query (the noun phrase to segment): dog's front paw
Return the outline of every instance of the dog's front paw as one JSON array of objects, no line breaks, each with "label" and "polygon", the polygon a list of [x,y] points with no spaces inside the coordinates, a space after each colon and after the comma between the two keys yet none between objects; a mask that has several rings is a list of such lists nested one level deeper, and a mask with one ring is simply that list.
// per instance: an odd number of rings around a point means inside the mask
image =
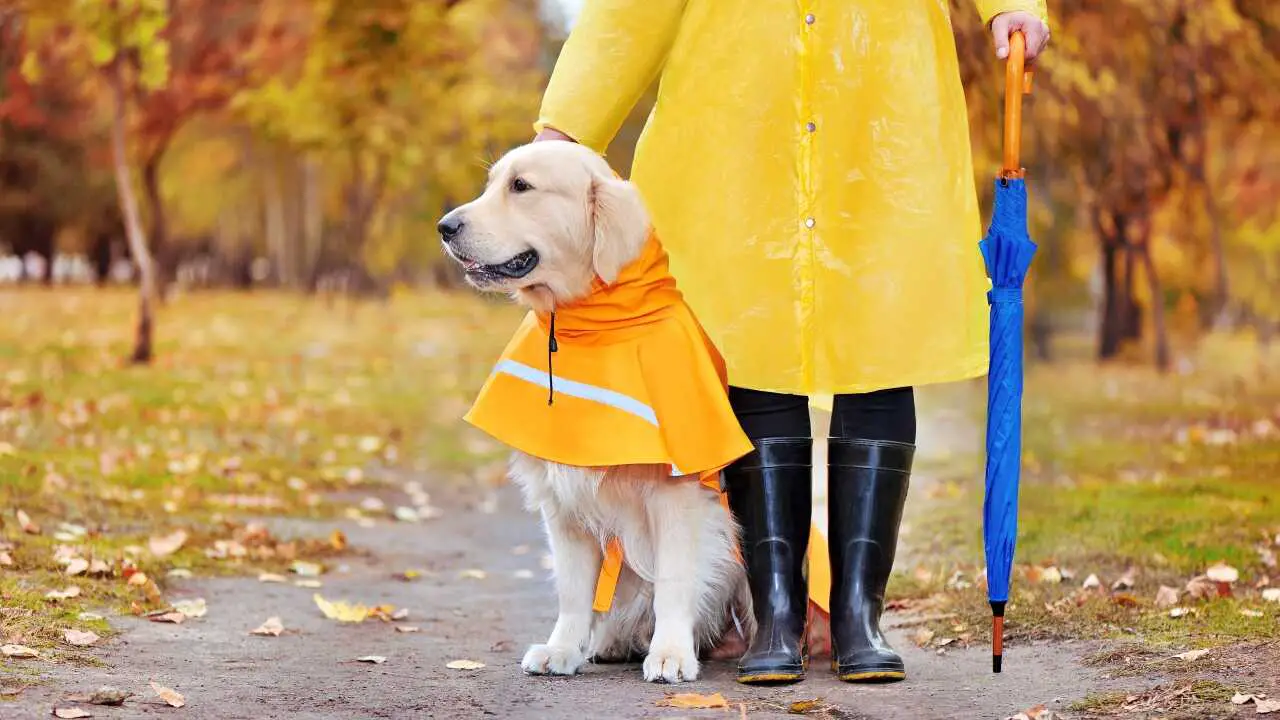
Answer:
[{"label": "dog's front paw", "polygon": [[694,681],[698,678],[699,666],[695,650],[691,645],[686,647],[676,644],[653,645],[643,664],[644,679],[649,682],[658,682],[677,683],[683,681]]},{"label": "dog's front paw", "polygon": [[585,655],[577,648],[563,646],[533,645],[528,649],[521,663],[523,670],[527,673],[537,675],[573,675],[577,673],[585,662]]}]

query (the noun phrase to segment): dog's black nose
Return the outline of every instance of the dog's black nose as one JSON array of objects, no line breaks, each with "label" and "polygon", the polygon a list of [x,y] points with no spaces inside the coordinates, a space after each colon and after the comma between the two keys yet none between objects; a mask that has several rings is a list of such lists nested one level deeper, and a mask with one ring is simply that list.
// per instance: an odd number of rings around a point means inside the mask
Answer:
[{"label": "dog's black nose", "polygon": [[441,219],[437,226],[438,231],[443,241],[447,243],[451,241],[457,237],[464,226],[464,221],[460,216],[450,213]]}]

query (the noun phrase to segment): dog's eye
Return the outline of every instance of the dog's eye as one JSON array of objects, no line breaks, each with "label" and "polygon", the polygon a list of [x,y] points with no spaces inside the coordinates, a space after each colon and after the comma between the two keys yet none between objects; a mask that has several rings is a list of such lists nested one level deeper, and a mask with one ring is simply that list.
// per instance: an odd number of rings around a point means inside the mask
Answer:
[{"label": "dog's eye", "polygon": [[533,189],[533,186],[522,178],[517,177],[511,181],[511,191],[515,193],[522,193],[527,192]]}]

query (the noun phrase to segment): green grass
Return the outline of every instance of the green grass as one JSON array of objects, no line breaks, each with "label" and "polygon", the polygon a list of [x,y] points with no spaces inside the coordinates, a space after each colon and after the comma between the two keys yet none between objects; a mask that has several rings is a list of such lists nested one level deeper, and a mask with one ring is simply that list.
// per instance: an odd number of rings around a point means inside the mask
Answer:
[{"label": "green grass", "polygon": [[[1020,497],[1019,534],[1009,622],[1012,637],[1135,638],[1158,645],[1208,645],[1280,636],[1280,604],[1264,602],[1256,583],[1280,584],[1280,571],[1265,564],[1259,546],[1280,555],[1280,381],[1247,338],[1209,338],[1201,353],[1198,372],[1165,376],[1140,367],[1105,367],[1074,361],[1031,367],[1026,384],[1024,467]],[[982,587],[951,589],[944,583],[959,568],[972,583],[982,567],[980,452],[966,452],[930,470],[941,479],[910,523],[913,564],[901,568],[889,592],[898,597],[927,601],[934,609],[957,613],[960,622],[975,626],[984,640],[990,617]],[[1226,562],[1241,573],[1230,598],[1179,600],[1195,614],[1173,619],[1153,602],[1159,585],[1180,589],[1215,562]],[[980,420],[986,391],[976,385],[936,390],[925,401],[945,408],[963,408],[969,418]],[[1074,578],[1058,583],[1036,582],[1035,574],[1049,566],[1074,572]],[[1136,587],[1112,593],[1110,585],[1132,567]],[[1080,586],[1088,574],[1098,574],[1104,589],[1085,593]],[[940,634],[954,619],[934,624]]]},{"label": "green grass", "polygon": [[[435,483],[462,482],[500,455],[500,449],[466,430],[459,419],[507,337],[499,329],[514,326],[518,310],[467,295],[421,294],[396,296],[386,303],[335,302],[278,294],[201,293],[177,297],[159,311],[155,365],[141,368],[122,363],[131,346],[135,301],[132,292],[83,289],[0,291],[0,482],[0,548],[12,556],[13,566],[0,569],[0,639],[46,649],[54,659],[86,655],[61,644],[61,634],[86,609],[137,613],[164,605],[164,598],[125,583],[126,569],[143,571],[163,588],[167,571],[178,566],[203,575],[284,570],[293,558],[322,559],[336,552],[325,538],[289,542],[255,539],[244,559],[210,558],[205,553],[215,542],[244,536],[248,529],[234,518],[266,514],[324,518],[347,512],[351,496],[376,493],[384,475],[426,472]],[[53,558],[58,545],[70,545],[77,556],[107,562],[111,570],[102,576],[66,578]],[[172,557],[154,558],[145,550],[148,537],[181,528],[191,533],[186,546]],[[52,604],[44,594],[72,583],[82,588],[81,596]],[[53,537],[65,522],[85,529],[85,536],[63,541]],[[25,533],[16,519],[20,509],[41,527],[38,534]]]}]

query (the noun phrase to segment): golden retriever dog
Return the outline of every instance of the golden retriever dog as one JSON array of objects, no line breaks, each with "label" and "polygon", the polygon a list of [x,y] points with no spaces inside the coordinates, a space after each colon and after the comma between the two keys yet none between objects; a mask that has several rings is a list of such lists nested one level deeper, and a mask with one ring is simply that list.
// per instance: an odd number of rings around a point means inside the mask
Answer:
[{"label": "golden retriever dog", "polygon": [[[528,647],[521,666],[529,674],[574,675],[590,660],[611,662],[644,655],[643,674],[646,681],[687,682],[698,678],[700,652],[711,650],[728,635],[749,637],[754,628],[745,571],[737,559],[738,528],[717,498],[693,477],[672,478],[667,466],[628,465],[605,468],[565,466],[515,452],[510,463],[511,478],[522,489],[528,509],[540,514],[549,543],[559,607],[557,620],[546,642]],[[438,224],[446,253],[463,267],[469,284],[482,291],[510,293],[517,301],[536,310],[549,311],[589,294],[596,277],[609,284],[642,250],[650,231],[649,218],[635,186],[615,176],[602,156],[570,142],[540,142],[514,149],[493,166],[483,195],[447,214]],[[593,596],[607,539],[621,538],[626,557],[610,611],[593,613]]]}]

